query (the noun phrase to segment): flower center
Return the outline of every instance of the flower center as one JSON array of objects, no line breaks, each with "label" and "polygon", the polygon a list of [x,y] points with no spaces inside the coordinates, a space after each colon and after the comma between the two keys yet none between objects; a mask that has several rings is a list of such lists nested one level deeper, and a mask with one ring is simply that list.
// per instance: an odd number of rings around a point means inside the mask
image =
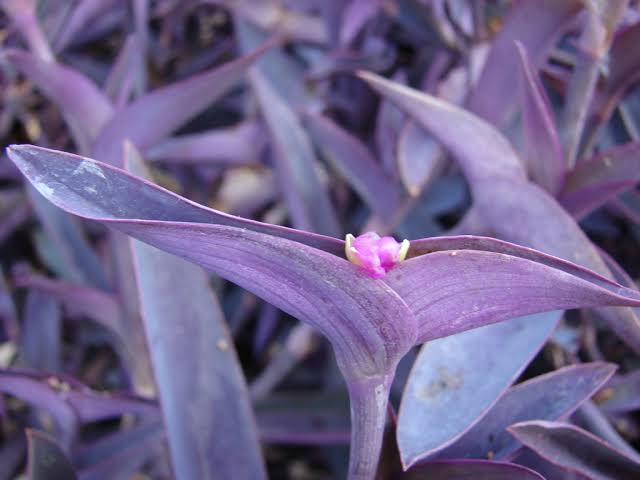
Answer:
[{"label": "flower center", "polygon": [[409,248],[409,241],[405,239],[400,243],[390,236],[380,237],[376,232],[368,232],[356,237],[351,234],[346,235],[346,242],[345,251],[347,259],[356,265],[360,266],[367,274],[373,278],[381,278],[385,276],[387,272],[397,264],[405,259]]}]

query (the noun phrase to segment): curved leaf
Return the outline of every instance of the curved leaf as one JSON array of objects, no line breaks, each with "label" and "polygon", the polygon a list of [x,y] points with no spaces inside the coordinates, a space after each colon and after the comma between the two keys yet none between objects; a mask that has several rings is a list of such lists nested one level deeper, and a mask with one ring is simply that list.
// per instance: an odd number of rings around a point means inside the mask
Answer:
[{"label": "curved leaf", "polygon": [[465,110],[450,103],[427,94],[368,72],[359,72],[358,76],[365,81],[375,90],[411,116],[430,132],[451,152],[456,156],[462,169],[470,180],[496,175],[524,180],[525,173],[517,154],[506,138],[487,122]]},{"label": "curved leaf", "polygon": [[569,424],[541,421],[520,422],[509,427],[509,431],[520,441],[539,455],[554,464],[595,480],[615,480],[623,478],[638,478],[640,474],[640,464],[591,434],[579,428]]},{"label": "curved leaf", "polygon": [[488,458],[503,459],[512,457],[520,444],[505,430],[511,424],[528,420],[555,420],[566,417],[594,394],[601,385],[609,379],[616,369],[615,365],[600,363],[569,366],[541,376],[536,377],[513,387],[501,397],[482,420],[475,425],[450,447],[438,452],[437,458]]},{"label": "curved leaf", "polygon": [[554,195],[560,190],[564,182],[565,166],[563,152],[556,128],[550,102],[525,49],[520,42],[515,42],[519,53],[522,83],[522,100],[524,140],[524,157],[533,180]]},{"label": "curved leaf", "polygon": [[516,104],[517,89],[512,88],[513,74],[518,68],[517,54],[513,46],[517,39],[530,54],[534,66],[540,66],[549,51],[575,16],[583,7],[582,0],[521,0],[514,3],[501,28],[495,38],[479,79],[472,91],[468,103],[470,110],[495,125],[502,125]]},{"label": "curved leaf", "polygon": [[[110,164],[119,165],[122,160],[122,147],[124,140],[129,140],[139,149],[144,151],[171,133],[192,117],[204,110],[212,103],[227,92],[239,82],[250,65],[261,55],[272,46],[274,42],[269,42],[262,47],[249,54],[190,78],[156,90],[143,96],[115,113],[101,131],[92,149],[93,156]],[[163,119],[161,121],[148,122],[149,118]]]},{"label": "curved leaf", "polygon": [[[256,428],[245,382],[223,314],[205,273],[202,269],[184,260],[132,239],[131,245],[143,320],[167,433],[174,471],[177,478],[212,478],[217,476],[266,479],[265,468],[261,457]],[[130,150],[126,163],[129,170],[148,178],[148,172],[134,150]]]},{"label": "curved leaf", "polygon": [[640,181],[640,142],[632,142],[608,149],[599,153],[593,157],[582,162],[570,173],[560,199],[563,205],[577,218],[582,218],[620,193],[630,189]]},{"label": "curved leaf", "polygon": [[[414,365],[403,395],[399,413],[397,434],[402,463],[406,468],[450,445],[476,424],[520,374],[548,339],[559,320],[560,314],[555,311],[516,319],[479,328],[429,342],[423,346]],[[510,358],[506,363],[503,358]]]}]

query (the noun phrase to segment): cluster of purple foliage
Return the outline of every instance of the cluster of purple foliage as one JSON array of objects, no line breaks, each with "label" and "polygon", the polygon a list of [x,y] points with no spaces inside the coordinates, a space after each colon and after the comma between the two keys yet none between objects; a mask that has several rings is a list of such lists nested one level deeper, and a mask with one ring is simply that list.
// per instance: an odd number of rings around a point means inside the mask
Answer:
[{"label": "cluster of purple foliage", "polygon": [[631,0],[2,0],[0,131],[8,146],[0,162],[0,394],[0,480],[26,472],[29,479],[244,479],[283,478],[551,480],[640,478],[640,292],[631,276],[640,274],[640,191],[640,88],[640,6]]}]

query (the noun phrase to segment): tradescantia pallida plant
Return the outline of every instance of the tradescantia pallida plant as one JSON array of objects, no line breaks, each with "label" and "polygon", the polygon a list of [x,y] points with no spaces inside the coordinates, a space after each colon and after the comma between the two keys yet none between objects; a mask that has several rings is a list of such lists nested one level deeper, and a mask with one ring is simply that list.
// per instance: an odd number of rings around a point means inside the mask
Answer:
[{"label": "tradescantia pallida plant", "polygon": [[85,157],[29,145],[10,146],[8,156],[37,190],[55,205],[75,215],[101,223],[168,252],[190,260],[243,287],[320,331],[331,343],[350,395],[352,424],[349,478],[369,479],[375,476],[385,423],[389,390],[398,362],[414,345],[523,315],[552,310],[600,306],[640,306],[640,294],[580,266],[528,248],[489,238],[469,236],[426,238],[400,244],[370,235],[347,239],[349,244],[334,238],[240,218],[203,207],[118,168]]}]

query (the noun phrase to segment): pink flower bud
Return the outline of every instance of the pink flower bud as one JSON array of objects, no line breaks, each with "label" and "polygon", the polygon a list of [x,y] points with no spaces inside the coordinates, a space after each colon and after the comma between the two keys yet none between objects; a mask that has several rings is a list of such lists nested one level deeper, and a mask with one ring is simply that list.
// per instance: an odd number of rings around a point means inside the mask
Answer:
[{"label": "pink flower bud", "polygon": [[367,274],[373,278],[380,278],[384,277],[386,273],[398,263],[404,260],[407,254],[409,247],[409,241],[404,239],[402,243],[398,243],[394,238],[388,236],[380,237],[376,232],[368,232],[356,237],[350,234],[346,235],[346,242],[345,251],[347,259],[353,263],[361,267]]}]

